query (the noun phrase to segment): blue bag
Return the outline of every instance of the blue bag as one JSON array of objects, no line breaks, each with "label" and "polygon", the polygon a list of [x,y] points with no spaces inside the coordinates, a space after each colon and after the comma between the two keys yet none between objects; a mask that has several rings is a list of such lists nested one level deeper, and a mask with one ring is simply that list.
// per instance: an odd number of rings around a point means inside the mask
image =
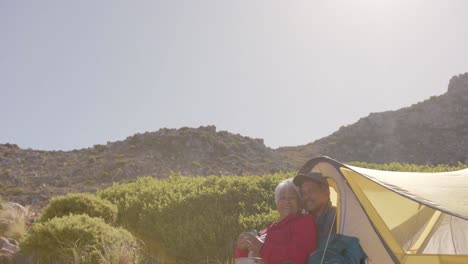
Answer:
[{"label": "blue bag", "polygon": [[330,238],[327,246],[326,240],[321,242],[319,246],[316,251],[311,254],[308,259],[308,264],[359,264],[364,263],[365,259],[367,259],[367,256],[363,250],[359,243],[359,238],[353,237],[337,234]]}]

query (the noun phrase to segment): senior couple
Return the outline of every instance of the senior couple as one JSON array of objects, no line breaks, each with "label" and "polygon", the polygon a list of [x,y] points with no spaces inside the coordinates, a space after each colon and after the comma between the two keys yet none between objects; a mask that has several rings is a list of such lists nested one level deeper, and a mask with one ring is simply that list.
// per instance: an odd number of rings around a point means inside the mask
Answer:
[{"label": "senior couple", "polygon": [[308,256],[315,251],[320,241],[327,239],[330,233],[332,235],[336,233],[336,224],[335,220],[336,208],[331,205],[329,185],[327,181],[322,174],[315,172],[311,172],[306,174],[298,174],[294,179],[290,178],[279,183],[275,190],[275,201],[279,216],[278,221],[272,223],[267,228],[256,235],[244,232],[238,237],[234,258],[248,257],[261,257],[266,264],[282,264],[286,263],[303,264],[307,263]]}]

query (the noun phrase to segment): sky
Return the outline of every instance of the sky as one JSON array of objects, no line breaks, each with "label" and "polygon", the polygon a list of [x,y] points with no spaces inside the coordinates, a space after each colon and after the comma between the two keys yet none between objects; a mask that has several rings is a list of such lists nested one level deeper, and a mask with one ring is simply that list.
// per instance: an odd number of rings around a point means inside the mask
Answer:
[{"label": "sky", "polygon": [[215,125],[218,129],[262,139],[270,147],[303,145],[329,135],[343,126],[351,124],[372,113],[399,109],[446,92],[451,77],[468,71],[468,1],[396,0],[289,1],[265,0],[191,0],[142,1],[92,0],[69,1],[65,0],[0,1],[0,144],[8,143],[39,150],[72,150],[124,139],[136,133],[152,132],[161,129]]}]

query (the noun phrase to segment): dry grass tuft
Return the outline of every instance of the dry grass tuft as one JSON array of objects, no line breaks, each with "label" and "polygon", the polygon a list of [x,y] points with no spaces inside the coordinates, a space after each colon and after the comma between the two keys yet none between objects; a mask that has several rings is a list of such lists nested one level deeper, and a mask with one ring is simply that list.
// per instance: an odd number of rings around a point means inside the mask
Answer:
[{"label": "dry grass tuft", "polygon": [[32,211],[30,211],[29,206],[24,207],[17,203],[8,202],[3,204],[0,208],[0,236],[11,238],[18,240],[26,234],[29,222],[33,215]]}]

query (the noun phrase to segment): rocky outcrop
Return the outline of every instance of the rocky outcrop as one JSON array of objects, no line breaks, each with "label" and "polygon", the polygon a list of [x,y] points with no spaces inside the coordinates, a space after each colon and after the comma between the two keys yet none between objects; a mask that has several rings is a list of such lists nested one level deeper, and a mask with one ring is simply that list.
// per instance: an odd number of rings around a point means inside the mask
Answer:
[{"label": "rocky outcrop", "polygon": [[17,241],[13,239],[7,238],[0,236],[0,253],[5,254],[5,255],[10,254],[12,255],[18,252],[19,252],[19,245]]},{"label": "rocky outcrop", "polygon": [[32,263],[27,258],[19,253],[20,249],[19,244],[16,240],[13,239],[0,236],[0,263],[5,264],[25,264]]}]

